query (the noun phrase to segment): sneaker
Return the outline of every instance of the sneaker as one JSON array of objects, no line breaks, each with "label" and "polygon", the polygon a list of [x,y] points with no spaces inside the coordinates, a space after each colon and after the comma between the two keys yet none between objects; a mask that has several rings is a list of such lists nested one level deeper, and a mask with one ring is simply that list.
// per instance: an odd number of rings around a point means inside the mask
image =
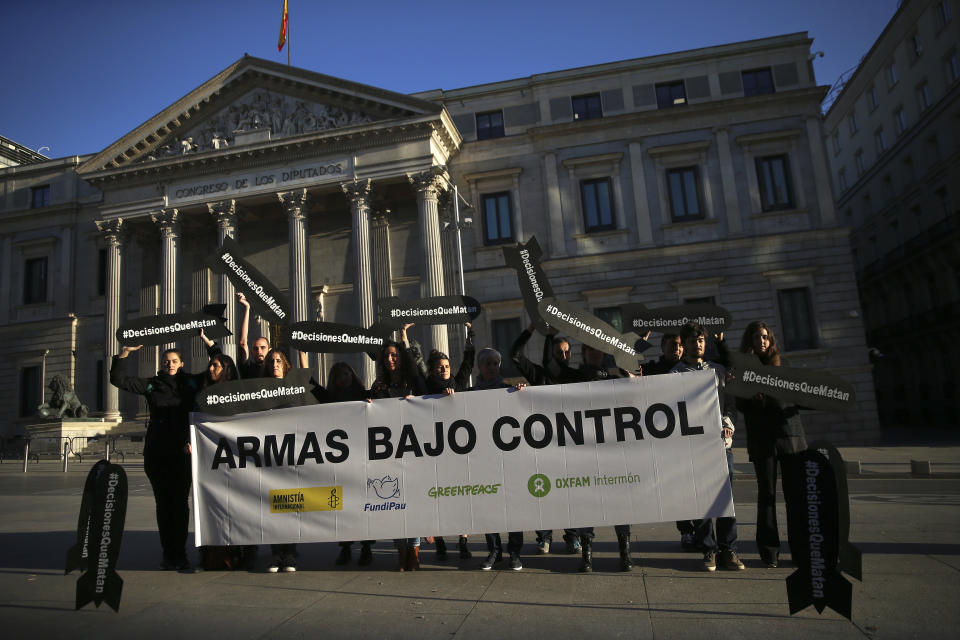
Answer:
[{"label": "sneaker", "polygon": [[714,550],[710,550],[703,553],[703,565],[705,570],[709,572],[715,572],[717,567],[716,558],[716,554]]},{"label": "sneaker", "polygon": [[296,566],[293,564],[286,564],[281,567],[283,572],[288,572],[292,573],[297,571]]},{"label": "sneaker", "polygon": [[488,571],[492,569],[496,563],[498,563],[502,558],[502,552],[498,550],[496,551],[491,551],[486,559],[481,566],[481,570]]},{"label": "sneaker", "polygon": [[185,555],[179,557],[176,561],[175,566],[176,570],[180,572],[191,572],[192,568],[191,563]]},{"label": "sneaker", "polygon": [[550,542],[546,541],[540,541],[537,546],[538,547],[537,551],[538,555],[544,555],[549,554],[550,550]]},{"label": "sneaker", "polygon": [[721,568],[729,570],[745,570],[745,564],[739,559],[738,555],[735,551],[728,549],[721,551],[720,560]]},{"label": "sneaker", "polygon": [[577,538],[569,538],[565,540],[567,553],[571,554],[581,553],[581,544]]},{"label": "sneaker", "polygon": [[510,568],[515,571],[522,570],[523,566],[520,558],[519,553],[513,553],[510,557]]},{"label": "sneaker", "polygon": [[283,556],[280,565],[280,570],[283,572],[296,572],[296,566],[295,557],[291,554]]},{"label": "sneaker", "polygon": [[772,556],[762,553],[761,554],[761,560],[766,568],[777,568],[779,565],[779,560],[778,555],[772,555]]}]

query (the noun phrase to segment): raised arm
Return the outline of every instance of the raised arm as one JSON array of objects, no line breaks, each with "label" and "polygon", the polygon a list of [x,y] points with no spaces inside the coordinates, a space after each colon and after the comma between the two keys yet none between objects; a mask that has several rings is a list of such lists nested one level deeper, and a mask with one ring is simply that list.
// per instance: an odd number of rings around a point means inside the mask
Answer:
[{"label": "raised arm", "polygon": [[146,394],[148,387],[148,380],[140,377],[123,375],[123,365],[120,361],[128,357],[129,354],[142,348],[142,344],[135,347],[122,346],[120,353],[113,356],[110,371],[110,383],[116,387],[123,390],[141,395]]},{"label": "raised arm", "polygon": [[249,359],[248,336],[250,313],[250,303],[246,300],[245,295],[241,292],[237,292],[237,302],[244,307],[243,317],[240,326],[238,348],[241,362]]},{"label": "raised arm", "polygon": [[465,323],[467,328],[467,337],[465,343],[462,361],[457,373],[453,378],[458,388],[462,389],[466,387],[473,369],[475,360],[475,348],[473,341],[475,334],[470,323]]}]

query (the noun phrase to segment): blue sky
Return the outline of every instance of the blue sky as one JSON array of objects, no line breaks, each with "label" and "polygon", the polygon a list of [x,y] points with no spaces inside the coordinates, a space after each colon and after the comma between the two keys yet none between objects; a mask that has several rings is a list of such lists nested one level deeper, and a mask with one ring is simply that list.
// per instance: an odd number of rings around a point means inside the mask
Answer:
[{"label": "blue sky", "polygon": [[[292,65],[403,93],[441,88],[450,89],[569,68],[802,31],[814,38],[812,49],[826,54],[814,62],[819,85],[830,85],[865,54],[895,12],[897,0],[688,0],[663,3],[643,0],[486,0],[323,2],[316,0],[290,0]],[[98,152],[244,55],[286,62],[286,53],[276,49],[283,0],[145,0],[126,2],[99,0],[5,0],[0,3],[0,88],[0,134],[51,157]]]}]

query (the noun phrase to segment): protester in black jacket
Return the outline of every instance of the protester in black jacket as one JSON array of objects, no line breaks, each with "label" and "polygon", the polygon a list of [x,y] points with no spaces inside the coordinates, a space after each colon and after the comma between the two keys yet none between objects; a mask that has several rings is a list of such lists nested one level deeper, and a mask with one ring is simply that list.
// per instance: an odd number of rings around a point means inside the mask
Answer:
[{"label": "protester in black jacket", "polygon": [[[768,567],[778,567],[780,542],[776,516],[776,498],[777,466],[785,457],[805,450],[807,446],[798,406],[784,404],[767,394],[759,394],[749,399],[737,399],[736,406],[743,415],[746,430],[748,456],[754,466],[758,485],[756,541],[761,560]],[[740,353],[756,355],[762,364],[780,367],[781,361],[778,346],[772,329],[765,322],[755,321],[748,325],[741,340]]]},{"label": "protester in black jacket", "polygon": [[[189,515],[188,498],[191,482],[189,431],[189,414],[194,406],[196,391],[200,388],[204,374],[193,375],[183,370],[182,354],[175,348],[162,352],[161,367],[156,376],[148,378],[124,375],[121,361],[143,346],[122,346],[121,352],[112,358],[109,381],[119,389],[145,396],[150,414],[144,446],[144,469],[153,489],[156,505],[156,515],[162,550],[161,568],[165,570],[175,569],[185,571],[191,568],[186,552]],[[220,350],[200,332],[211,357],[219,354]]]}]

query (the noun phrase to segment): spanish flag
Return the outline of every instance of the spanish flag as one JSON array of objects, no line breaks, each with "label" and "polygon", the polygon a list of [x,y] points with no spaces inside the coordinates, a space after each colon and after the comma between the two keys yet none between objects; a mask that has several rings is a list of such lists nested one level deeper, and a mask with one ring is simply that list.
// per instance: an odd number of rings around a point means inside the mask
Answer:
[{"label": "spanish flag", "polygon": [[284,4],[283,9],[281,25],[278,41],[278,52],[282,50],[287,41],[288,33],[288,0],[284,0]]}]

